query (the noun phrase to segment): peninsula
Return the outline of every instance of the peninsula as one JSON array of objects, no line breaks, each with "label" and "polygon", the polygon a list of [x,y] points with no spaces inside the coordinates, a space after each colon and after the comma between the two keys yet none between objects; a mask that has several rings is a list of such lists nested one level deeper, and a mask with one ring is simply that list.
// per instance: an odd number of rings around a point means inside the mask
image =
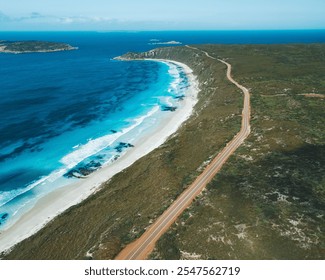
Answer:
[{"label": "peninsula", "polygon": [[0,41],[0,53],[10,53],[15,54],[32,53],[49,52],[68,51],[72,50],[76,50],[77,48],[70,45],[69,44],[52,42],[40,41],[19,41],[15,42],[5,41]]},{"label": "peninsula", "polygon": [[[224,150],[233,151],[217,175],[211,173],[212,180],[167,230],[155,243],[151,254],[144,257],[151,259],[323,259],[324,253],[325,208],[324,173],[325,160],[324,103],[324,58],[325,44],[297,44],[275,45],[199,45],[161,48],[139,54],[129,53],[118,58],[127,61],[149,59],[164,59],[181,62],[191,68],[199,83],[198,101],[190,118],[170,137],[160,146],[114,176],[95,193],[55,218],[35,234],[1,255],[2,259],[114,259],[126,248],[154,226],[159,217],[173,205],[185,190],[189,190],[202,173],[215,163],[214,158]],[[245,138],[241,132],[245,96],[250,92],[250,120],[250,129],[244,126]],[[236,150],[229,146],[234,138],[244,142]]]}]

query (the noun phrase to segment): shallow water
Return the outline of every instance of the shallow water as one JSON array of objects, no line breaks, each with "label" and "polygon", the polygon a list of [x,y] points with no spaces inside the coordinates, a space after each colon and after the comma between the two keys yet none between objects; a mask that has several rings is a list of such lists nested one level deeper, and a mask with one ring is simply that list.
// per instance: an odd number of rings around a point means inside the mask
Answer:
[{"label": "shallow water", "polygon": [[155,124],[160,112],[176,110],[178,100],[182,98],[183,92],[187,85],[186,77],[178,66],[150,61],[134,62],[115,61],[111,59],[128,51],[144,51],[156,47],[149,44],[151,39],[157,39],[163,42],[175,40],[185,44],[202,43],[277,43],[300,42],[325,42],[325,31],[254,31],[159,32],[111,33],[82,32],[20,33],[0,33],[0,40],[45,40],[63,42],[79,47],[77,51],[15,55],[0,54],[0,217],[0,227],[4,227],[31,207],[39,197],[90,173],[120,158],[128,149],[132,149],[134,140]]},{"label": "shallow water", "polygon": [[[133,147],[132,142],[152,126],[154,126],[159,117],[158,112],[176,110],[178,99],[187,83],[186,76],[181,73],[182,69],[175,65],[150,61],[136,62],[122,62],[110,60],[115,56],[116,52],[103,52],[102,45],[110,43],[99,36],[98,41],[94,40],[92,46],[84,46],[82,40],[74,42],[81,50],[58,53],[11,55],[6,54],[1,56],[2,63],[1,74],[4,78],[1,83],[1,114],[2,122],[0,128],[1,133],[0,180],[0,224],[4,227],[8,220],[16,219],[34,205],[36,200],[57,188],[68,184],[72,181],[86,176],[97,169],[116,160]],[[90,57],[89,47],[92,49]]]}]

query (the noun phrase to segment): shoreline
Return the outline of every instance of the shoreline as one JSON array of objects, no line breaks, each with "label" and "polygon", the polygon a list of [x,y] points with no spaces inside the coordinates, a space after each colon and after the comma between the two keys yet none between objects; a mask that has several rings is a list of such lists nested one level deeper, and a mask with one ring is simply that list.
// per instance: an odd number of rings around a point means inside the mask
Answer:
[{"label": "shoreline", "polygon": [[48,50],[30,51],[18,51],[4,50],[6,49],[2,46],[0,46],[0,53],[13,54],[19,54],[36,53],[43,53],[58,52],[69,51],[78,50],[78,47],[73,47],[65,49],[58,49]]},{"label": "shoreline", "polygon": [[[78,50],[79,48],[78,47],[74,47],[69,44],[58,43],[48,42],[33,41],[19,42],[14,42],[0,41],[0,53],[16,54],[37,53],[59,52],[64,51]],[[12,50],[12,46],[14,46],[13,48]]]},{"label": "shoreline", "polygon": [[110,180],[113,176],[127,168],[140,158],[146,155],[161,145],[172,135],[177,132],[180,126],[192,115],[194,107],[198,100],[197,97],[199,90],[197,77],[193,73],[192,69],[185,64],[176,61],[163,59],[147,59],[150,60],[165,63],[173,63],[183,68],[189,82],[189,87],[186,91],[185,99],[181,101],[181,107],[174,112],[167,112],[164,118],[160,120],[158,125],[152,129],[151,135],[144,135],[135,141],[135,147],[131,150],[122,158],[110,165],[105,166],[92,174],[88,177],[72,184],[62,187],[41,198],[35,205],[35,206],[26,213],[14,224],[6,230],[0,232],[0,252],[8,252],[18,243],[36,233],[57,216],[72,206],[78,204],[101,189],[102,184]]}]

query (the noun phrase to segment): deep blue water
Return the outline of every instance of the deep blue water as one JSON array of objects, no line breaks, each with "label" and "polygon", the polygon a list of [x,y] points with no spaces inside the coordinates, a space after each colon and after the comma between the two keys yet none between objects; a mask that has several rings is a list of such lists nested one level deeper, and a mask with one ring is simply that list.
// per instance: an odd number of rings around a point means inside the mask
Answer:
[{"label": "deep blue water", "polygon": [[75,175],[82,176],[85,171],[93,170],[110,161],[116,160],[123,151],[132,148],[132,143],[121,142],[120,136],[130,127],[134,126],[141,117],[149,113],[157,104],[162,111],[166,107],[169,96],[175,99],[182,93],[170,86],[175,79],[186,85],[186,79],[179,68],[178,73],[171,75],[171,65],[153,62],[119,62],[110,59],[129,51],[145,51],[156,47],[149,44],[153,38],[163,42],[174,40],[186,44],[219,43],[231,44],[238,43],[308,43],[325,42],[325,30],[313,30],[308,31],[231,31],[157,32],[115,32],[109,33],[87,32],[0,32],[0,40],[40,40],[64,42],[80,48],[76,51],[14,55],[10,54],[0,54],[0,220],[0,226],[33,198],[42,193],[48,192],[64,182],[57,178],[75,179]]}]

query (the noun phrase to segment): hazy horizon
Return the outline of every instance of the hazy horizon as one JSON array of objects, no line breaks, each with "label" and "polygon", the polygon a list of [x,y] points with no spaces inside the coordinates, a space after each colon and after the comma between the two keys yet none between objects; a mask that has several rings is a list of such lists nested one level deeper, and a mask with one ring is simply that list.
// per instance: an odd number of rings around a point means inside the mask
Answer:
[{"label": "hazy horizon", "polygon": [[228,29],[230,30],[224,29],[210,29],[192,30],[188,29],[178,30],[173,30],[169,29],[163,30],[130,30],[132,29],[128,30],[127,29],[123,30],[0,30],[0,32],[41,32],[39,33],[46,32],[88,32],[93,33],[91,32],[100,33],[115,33],[122,32],[129,33],[152,32],[256,32],[254,31],[259,32],[265,31],[266,32],[279,31],[283,32],[288,31],[325,31],[325,28],[318,28],[320,29],[312,28],[308,28],[304,29],[300,28],[301,29]]},{"label": "hazy horizon", "polygon": [[325,2],[321,0],[275,0],[271,1],[251,0],[242,1],[238,0],[223,1],[219,0],[187,1],[183,0],[176,1],[168,0],[161,2],[145,0],[136,1],[124,0],[118,2],[110,0],[93,0],[90,4],[73,0],[69,1],[59,0],[31,0],[25,3],[17,0],[6,1],[0,0],[0,31],[133,31],[209,31],[218,30],[222,31],[241,30],[316,30],[325,29],[325,18],[323,14],[325,7]]}]

